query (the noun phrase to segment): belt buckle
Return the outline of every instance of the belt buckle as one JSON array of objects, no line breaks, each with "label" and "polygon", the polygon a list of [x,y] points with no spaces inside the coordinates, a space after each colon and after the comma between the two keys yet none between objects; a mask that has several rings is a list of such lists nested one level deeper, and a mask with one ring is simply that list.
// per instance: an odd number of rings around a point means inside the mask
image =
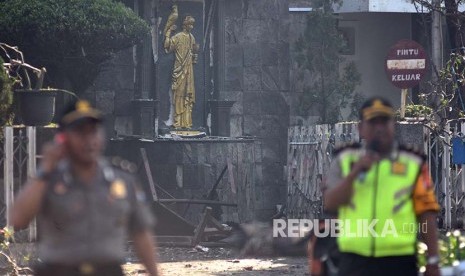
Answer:
[{"label": "belt buckle", "polygon": [[79,270],[82,275],[90,275],[94,273],[95,271],[95,266],[90,263],[86,262],[79,265]]}]

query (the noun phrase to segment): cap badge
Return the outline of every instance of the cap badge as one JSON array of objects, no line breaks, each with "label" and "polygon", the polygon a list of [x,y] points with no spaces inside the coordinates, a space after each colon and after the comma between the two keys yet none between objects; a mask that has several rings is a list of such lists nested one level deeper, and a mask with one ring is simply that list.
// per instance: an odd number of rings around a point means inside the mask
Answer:
[{"label": "cap badge", "polygon": [[382,108],[384,107],[383,103],[379,100],[378,99],[373,102],[373,107],[376,108]]},{"label": "cap badge", "polygon": [[89,102],[84,100],[81,100],[76,103],[76,110],[83,112],[86,112],[90,110],[91,108],[90,104]]}]

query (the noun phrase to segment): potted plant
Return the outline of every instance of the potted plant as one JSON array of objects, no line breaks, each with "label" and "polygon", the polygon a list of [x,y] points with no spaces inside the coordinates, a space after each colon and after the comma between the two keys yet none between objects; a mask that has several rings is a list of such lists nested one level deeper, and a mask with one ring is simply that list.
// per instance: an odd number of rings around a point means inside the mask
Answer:
[{"label": "potted plant", "polygon": [[[4,43],[0,43],[0,48],[4,57],[7,59],[7,62],[3,62],[1,68],[1,72],[8,81],[9,85],[5,85],[7,89],[14,89],[14,98],[17,103],[17,107],[22,123],[29,126],[42,126],[50,124],[55,114],[55,97],[60,92],[72,93],[60,89],[42,88],[44,77],[46,72],[46,68],[39,69],[25,62],[23,54],[18,48]],[[35,85],[33,86],[29,72],[33,72],[35,76]]]},{"label": "potted plant", "polygon": [[[424,121],[433,115],[433,109],[430,107],[424,105],[416,104],[407,104],[405,108],[405,116],[402,120],[409,121],[415,121],[419,122]],[[396,115],[397,118],[400,119],[400,110],[397,110]]]}]

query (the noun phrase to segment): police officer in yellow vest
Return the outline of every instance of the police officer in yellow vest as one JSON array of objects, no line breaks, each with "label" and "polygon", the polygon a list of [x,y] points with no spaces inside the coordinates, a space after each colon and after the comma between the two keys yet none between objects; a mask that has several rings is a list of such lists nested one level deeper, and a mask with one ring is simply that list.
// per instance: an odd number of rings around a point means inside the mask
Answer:
[{"label": "police officer in yellow vest", "polygon": [[131,167],[128,163],[112,162],[102,157],[105,138],[102,126],[102,114],[86,101],[80,100],[70,104],[63,113],[59,122],[59,131],[54,142],[48,144],[44,147],[40,166],[35,177],[31,178],[17,197],[10,216],[14,228],[24,228],[37,215],[39,237],[38,252],[40,262],[35,269],[35,274],[41,276],[64,276],[97,275],[115,276],[124,275],[120,264],[124,261],[127,239],[131,239],[137,252],[149,275],[158,275],[156,260],[156,250],[152,236],[153,217],[144,203],[144,195],[131,173]]},{"label": "police officer in yellow vest", "polygon": [[337,240],[341,255],[339,267],[339,275],[369,276],[392,275],[418,275],[416,259],[416,237],[420,235],[428,247],[428,258],[425,275],[439,275],[436,214],[439,209],[433,190],[433,185],[424,155],[397,144],[394,138],[394,111],[391,104],[385,99],[376,97],[365,102],[360,111],[359,133],[364,142],[360,145],[347,146],[339,151],[331,165],[326,181],[326,188],[324,192],[324,206],[327,211],[337,211],[340,229]]}]

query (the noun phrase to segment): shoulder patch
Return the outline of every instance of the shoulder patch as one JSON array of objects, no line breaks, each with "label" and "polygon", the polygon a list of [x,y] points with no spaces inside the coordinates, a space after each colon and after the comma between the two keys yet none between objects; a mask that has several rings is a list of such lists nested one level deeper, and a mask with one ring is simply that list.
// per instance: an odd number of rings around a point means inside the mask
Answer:
[{"label": "shoulder patch", "polygon": [[112,182],[109,190],[112,197],[116,199],[121,199],[126,198],[127,194],[126,183],[121,179],[117,179]]},{"label": "shoulder patch", "polygon": [[130,162],[129,161],[118,156],[114,156],[116,157],[111,158],[111,164],[115,167],[122,170],[130,173],[134,173],[137,171],[137,167],[134,163]]},{"label": "shoulder patch", "polygon": [[408,145],[399,145],[399,149],[400,151],[404,151],[418,156],[419,157],[424,160],[426,160],[426,156],[422,149],[421,150],[418,146],[410,144],[406,144]]},{"label": "shoulder patch", "polygon": [[362,145],[359,143],[347,143],[349,144],[345,144],[335,149],[333,153],[334,156],[337,155],[346,150],[353,149],[357,149],[361,148]]}]

